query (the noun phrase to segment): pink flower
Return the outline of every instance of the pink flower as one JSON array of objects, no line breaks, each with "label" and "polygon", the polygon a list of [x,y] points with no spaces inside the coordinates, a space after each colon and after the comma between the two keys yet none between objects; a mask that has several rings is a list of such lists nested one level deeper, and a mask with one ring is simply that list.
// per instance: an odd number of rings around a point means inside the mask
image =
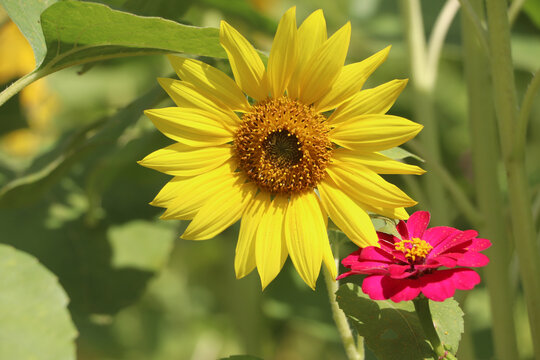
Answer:
[{"label": "pink flower", "polygon": [[478,252],[491,246],[491,241],[477,237],[478,233],[473,230],[460,231],[454,228],[442,226],[426,229],[430,219],[430,212],[420,211],[411,215],[407,222],[400,221],[396,227],[402,239],[392,235],[378,232],[380,248],[371,246],[354,251],[342,261],[343,265],[351,270],[339,276],[339,279],[355,274],[369,274],[362,282],[362,290],[374,300],[390,299],[395,302],[412,300],[422,293],[428,298],[435,301],[442,301],[453,296],[456,289],[469,290],[480,282],[480,277],[475,271],[466,267],[479,267],[487,265],[489,261],[488,257]]}]

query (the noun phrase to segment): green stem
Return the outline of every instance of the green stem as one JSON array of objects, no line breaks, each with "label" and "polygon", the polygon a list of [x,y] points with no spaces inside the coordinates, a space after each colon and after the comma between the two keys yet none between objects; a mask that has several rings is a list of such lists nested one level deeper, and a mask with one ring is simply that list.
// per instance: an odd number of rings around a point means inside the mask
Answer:
[{"label": "green stem", "polygon": [[444,349],[443,345],[434,327],[432,318],[429,306],[429,300],[423,296],[419,296],[413,300],[414,306],[419,319],[423,330],[435,353],[439,359],[447,359],[451,360],[456,359],[455,356],[448,351]]},{"label": "green stem", "polygon": [[460,6],[459,0],[447,0],[443,8],[440,12],[437,18],[429,39],[426,61],[426,69],[430,71],[429,77],[436,79],[436,77],[440,56],[445,39],[449,29]]},{"label": "green stem", "polygon": [[523,156],[525,149],[527,127],[530,114],[535,96],[538,91],[540,87],[540,68],[534,75],[528,87],[524,96],[522,104],[520,110],[516,127],[516,136],[515,143],[513,151],[518,156]]},{"label": "green stem", "polygon": [[[427,61],[427,56],[424,33],[422,13],[419,0],[402,0],[402,14],[404,18],[407,42],[409,50],[412,84],[414,95],[414,106],[415,120],[425,126],[419,137],[423,146],[432,156],[434,162],[440,162],[441,158],[440,149],[433,94],[436,76],[436,72],[426,69]],[[445,190],[435,175],[429,172],[433,170],[432,164],[426,163],[426,169],[428,173],[423,178],[429,201],[428,207],[432,210],[432,223],[437,224],[448,223],[448,204]]]},{"label": "green stem", "polygon": [[489,48],[486,31],[480,20],[477,15],[472,6],[469,0],[459,0],[462,6],[465,15],[473,26],[473,30],[476,32],[476,36],[485,53],[489,53]]},{"label": "green stem", "polygon": [[48,70],[34,70],[34,71],[20,78],[5,89],[0,93],[0,107],[8,100],[19,92],[25,87],[35,81],[49,74]]},{"label": "green stem", "polygon": [[[487,287],[490,294],[490,305],[495,352],[495,359],[519,359],[513,314],[514,302],[514,292],[510,291],[510,274],[509,267],[513,248],[507,237],[508,233],[504,211],[505,207],[498,175],[498,166],[500,162],[494,106],[491,94],[491,84],[489,70],[489,59],[479,44],[476,38],[465,35],[470,33],[473,25],[467,17],[462,16],[462,25],[465,75],[468,91],[468,111],[472,142],[471,145],[474,174],[474,180],[479,210],[483,216],[483,220],[479,227],[482,237],[486,237],[493,242],[493,246],[486,251],[491,261],[484,271]],[[485,15],[482,0],[472,0],[472,5],[479,16],[483,19]]]},{"label": "green stem", "polygon": [[[340,308],[336,300],[336,293],[339,287],[339,282],[332,278],[332,277],[328,270],[323,265],[324,271],[323,269],[325,284],[327,289],[329,301],[331,307],[333,319],[335,323],[346,353],[349,360],[363,360],[364,356],[362,352],[360,352],[360,345],[357,349],[354,338],[345,314]],[[333,250],[336,257],[336,267],[339,263],[339,246],[338,241],[333,241]],[[363,344],[362,338],[358,336],[358,342]]]},{"label": "green stem", "polygon": [[536,358],[540,359],[540,306],[538,300],[540,296],[540,254],[537,243],[531,209],[530,190],[526,175],[524,153],[515,153],[516,125],[518,118],[515,85],[510,45],[510,30],[508,21],[506,0],[487,0],[486,5],[489,35],[491,72],[493,81],[494,101],[499,124],[499,134],[503,158],[505,163],[513,234],[519,261],[521,278],[527,306],[532,339]]},{"label": "green stem", "polygon": [[513,0],[509,8],[508,13],[508,18],[510,25],[510,26],[514,23],[518,16],[525,2],[525,0]]}]

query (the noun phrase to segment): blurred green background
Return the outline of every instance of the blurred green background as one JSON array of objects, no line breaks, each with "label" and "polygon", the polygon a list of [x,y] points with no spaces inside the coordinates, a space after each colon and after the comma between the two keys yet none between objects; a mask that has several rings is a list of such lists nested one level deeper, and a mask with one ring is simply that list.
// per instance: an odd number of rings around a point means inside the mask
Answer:
[{"label": "blurred green background", "polygon": [[[142,114],[142,109],[172,105],[157,86],[156,77],[171,77],[172,69],[163,55],[110,60],[57,72],[9,100],[0,110],[0,241],[33,255],[57,276],[70,299],[69,310],[79,332],[77,350],[79,360],[146,359],[159,360],[180,359],[205,360],[246,353],[266,359],[346,359],[334,326],[323,281],[319,281],[315,293],[302,282],[289,261],[277,279],[262,293],[256,271],[240,281],[235,279],[233,263],[238,223],[213,240],[195,242],[178,239],[187,222],[158,220],[161,210],[147,205],[170,177],[136,165],[145,155],[170,143]],[[281,13],[296,4],[299,23],[314,10],[323,8],[330,35],[347,21],[353,23],[348,62],[356,62],[391,44],[392,48],[388,59],[365,84],[368,88],[396,78],[408,78],[410,73],[399,3],[393,0],[279,1],[251,0],[154,1],[130,0],[102,1],[111,7],[146,16],[160,16],[189,25],[219,27],[219,20],[225,19],[247,37],[257,48],[268,51]],[[442,54],[435,94],[436,108],[444,165],[470,197],[474,198],[471,162],[466,90],[463,72],[460,15],[452,24]],[[521,97],[533,71],[537,70],[540,58],[539,1],[530,0],[513,27],[513,50],[518,90]],[[494,358],[488,295],[482,284],[464,298],[466,336],[474,345],[474,359]],[[34,68],[23,60],[33,55],[28,47],[15,45],[13,30],[8,48],[6,13],[1,12],[0,83],[7,84]],[[536,198],[535,215],[540,211],[540,103],[535,103],[528,132],[529,176]],[[512,275],[517,300],[515,310],[518,344],[525,359],[532,359],[532,350],[515,260]],[[406,89],[390,112],[414,120],[411,89]],[[427,35],[445,1],[431,0],[422,2]],[[453,226],[463,229],[473,226],[456,211],[452,209]],[[387,177],[416,197],[414,190],[398,176]],[[227,61],[207,58],[206,61],[230,73]],[[341,258],[356,249],[350,244],[342,248]],[[14,57],[17,50],[21,53],[11,65],[5,59]]]}]

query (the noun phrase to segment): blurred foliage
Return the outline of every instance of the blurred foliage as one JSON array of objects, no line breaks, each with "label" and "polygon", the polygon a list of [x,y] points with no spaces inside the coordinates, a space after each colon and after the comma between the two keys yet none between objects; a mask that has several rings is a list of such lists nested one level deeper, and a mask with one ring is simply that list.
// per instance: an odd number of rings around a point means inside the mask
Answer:
[{"label": "blurred foliage", "polygon": [[[1,151],[0,156],[0,226],[3,230],[1,242],[13,246],[22,258],[35,257],[43,266],[34,264],[36,274],[52,271],[70,299],[69,311],[78,330],[77,357],[83,360],[213,359],[246,353],[265,359],[346,359],[333,324],[322,280],[314,292],[306,288],[288,261],[280,276],[262,293],[256,273],[237,281],[232,267],[238,228],[237,224],[213,240],[201,242],[176,240],[186,224],[180,221],[166,222],[158,219],[160,210],[147,205],[169,177],[138,166],[135,161],[168,143],[141,114],[143,109],[164,105],[166,95],[156,87],[156,76],[169,76],[172,70],[161,55],[103,60],[88,67],[76,66],[50,75],[42,92],[57,99],[56,108],[48,113],[43,137],[23,156],[6,151],[7,135],[17,129],[35,129],[22,92],[0,108]],[[182,1],[103,0],[98,3],[60,1],[42,15],[43,35],[38,21],[42,11],[57,1],[34,1],[0,0],[4,8],[25,35],[33,49],[38,66],[51,66],[55,69],[96,59],[95,55],[110,57],[171,51],[223,57],[216,30],[186,27],[180,24],[217,28],[223,18],[239,29],[262,51],[268,51],[278,18],[290,5],[297,5],[299,22],[318,7],[324,10],[330,34],[350,19],[353,32],[347,62],[356,62],[391,44],[389,60],[365,83],[368,88],[393,79],[409,77],[402,21],[397,3],[393,0],[281,1],[214,0]],[[435,97],[444,164],[468,195],[473,195],[469,132],[466,117],[466,101],[461,54],[459,17],[451,27],[442,55]],[[514,27],[512,40],[518,90],[522,96],[540,56],[537,0],[528,0]],[[493,358],[487,294],[482,287],[466,300],[467,328],[475,343],[476,359]],[[532,358],[523,301],[518,297],[516,316],[519,345],[525,358]],[[534,103],[528,133],[528,154],[540,154],[540,102]],[[540,162],[531,156],[528,166],[536,207],[536,222],[540,227]],[[427,34],[445,1],[433,0],[422,2]],[[412,118],[412,93],[406,89],[390,112]],[[415,178],[406,183],[400,176],[390,178],[415,196]],[[452,209],[453,225],[460,228],[472,227],[465,218]],[[230,74],[226,60],[203,58]],[[118,10],[145,16],[158,16],[179,22],[121,14]],[[5,85],[23,74],[19,72],[1,79]],[[341,258],[354,249],[352,243],[342,247]],[[0,30],[6,26],[6,15],[0,11]],[[114,30],[129,25],[141,31]],[[14,141],[27,145],[29,137],[20,137]],[[509,291],[522,292],[518,285]],[[100,26],[100,33],[88,30]],[[41,275],[29,276],[40,282]],[[13,55],[0,52],[3,59]]]}]

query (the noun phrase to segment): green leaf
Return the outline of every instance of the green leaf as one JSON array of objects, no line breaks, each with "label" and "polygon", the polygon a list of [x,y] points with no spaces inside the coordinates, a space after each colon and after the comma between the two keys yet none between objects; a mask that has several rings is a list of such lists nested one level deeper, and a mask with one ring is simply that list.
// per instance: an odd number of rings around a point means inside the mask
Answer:
[{"label": "green leaf", "polygon": [[[348,283],[341,286],[336,294],[338,303],[360,335],[364,337],[366,345],[372,350],[379,360],[409,360],[432,359],[433,352],[425,337],[411,301],[396,303],[389,301],[374,301],[361,291],[361,287],[355,284]],[[434,323],[441,340],[446,347],[456,351],[463,331],[463,313],[457,304],[453,299],[448,299],[444,302],[430,302]]]},{"label": "green leaf", "polygon": [[380,153],[395,160],[402,160],[406,158],[411,157],[419,161],[424,162],[424,160],[418,156],[400,147],[396,147],[389,149],[380,151]]},{"label": "green leaf", "polygon": [[43,33],[40,22],[40,16],[43,11],[53,4],[58,0],[0,0],[0,4],[4,7],[12,21],[18,26],[20,30],[29,42],[33,50],[36,61],[36,64],[41,64],[47,52],[47,49]]},{"label": "green leaf", "polygon": [[6,245],[0,244],[0,359],[19,359],[64,360],[75,359],[75,346],[74,341],[77,333],[67,309],[68,298],[54,275],[37,261],[34,257]]},{"label": "green leaf", "polygon": [[214,28],[205,28],[183,25],[166,19],[140,16],[115,10],[101,4],[72,1],[63,1],[50,6],[42,15],[41,20],[47,48],[47,53],[39,68],[46,68],[52,71],[79,64],[111,58],[129,56],[162,53],[184,53],[212,57],[225,58],[226,54],[219,42],[219,30]]},{"label": "green leaf", "polygon": [[145,0],[99,0],[91,2],[101,3],[112,7],[116,9],[144,16],[155,16],[162,17],[173,20],[179,19],[183,15],[184,15],[195,0],[177,0],[173,1],[167,0],[155,0],[151,1]]}]

